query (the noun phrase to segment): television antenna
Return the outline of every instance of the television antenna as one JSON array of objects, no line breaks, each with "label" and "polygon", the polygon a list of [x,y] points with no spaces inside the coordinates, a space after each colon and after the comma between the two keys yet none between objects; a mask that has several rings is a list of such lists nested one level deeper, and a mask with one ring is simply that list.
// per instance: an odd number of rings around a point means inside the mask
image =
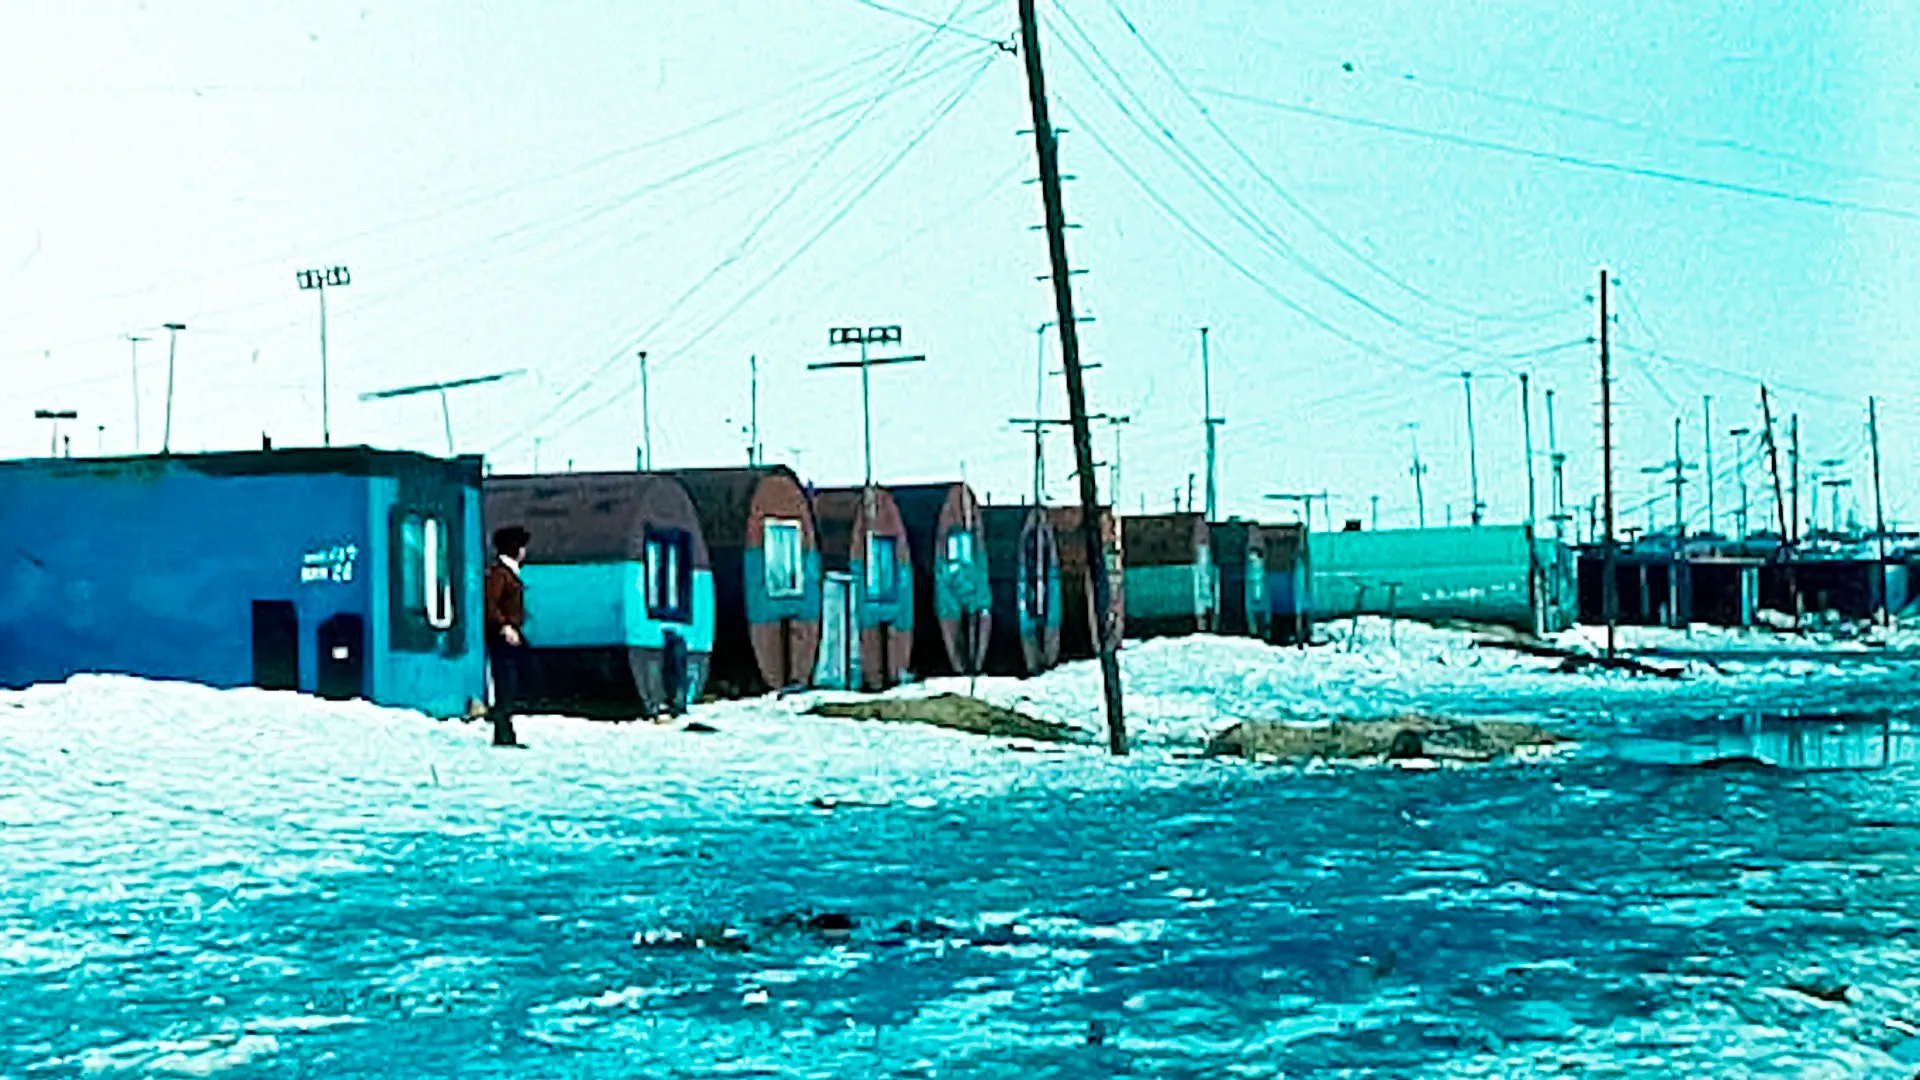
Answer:
[{"label": "television antenna", "polygon": [[363,393],[358,396],[361,401],[394,399],[428,393],[438,393],[442,408],[447,451],[450,457],[456,455],[447,391],[497,382],[525,374],[525,369],[514,370],[486,375]]}]

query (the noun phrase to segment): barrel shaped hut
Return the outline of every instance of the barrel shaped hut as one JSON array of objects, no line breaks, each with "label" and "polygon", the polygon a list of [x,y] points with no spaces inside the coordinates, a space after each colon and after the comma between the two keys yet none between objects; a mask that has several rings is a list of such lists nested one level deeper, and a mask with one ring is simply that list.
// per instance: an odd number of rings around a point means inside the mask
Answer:
[{"label": "barrel shaped hut", "polygon": [[[1088,555],[1082,531],[1083,511],[1079,506],[1048,507],[1047,513],[1054,526],[1062,578],[1062,609],[1061,658],[1068,660],[1091,659],[1097,657],[1099,639],[1094,629],[1097,624]],[[1111,508],[1103,507],[1098,510],[1098,526],[1108,572],[1111,599],[1110,616],[1115,628],[1114,639],[1119,641],[1125,630],[1125,576],[1119,526]]]},{"label": "barrel shaped hut", "polygon": [[1305,644],[1311,640],[1312,620],[1311,569],[1306,529],[1299,523],[1261,525],[1264,552],[1269,613],[1268,640],[1280,644]]},{"label": "barrel shaped hut", "polygon": [[823,489],[814,494],[813,508],[824,572],[846,574],[852,583],[851,621],[854,625],[860,689],[879,690],[898,685],[908,672],[913,648],[914,614],[913,562],[908,552],[908,536],[897,504],[885,488],[854,488]]},{"label": "barrel shaped hut", "polygon": [[1060,560],[1054,528],[1044,510],[1031,506],[983,508],[982,515],[992,598],[992,617],[986,670],[993,675],[1031,676],[1042,673],[1058,663],[1062,625]]},{"label": "barrel shaped hut", "polygon": [[891,487],[907,531],[912,558],[916,605],[914,667],[921,676],[976,674],[984,668],[991,631],[992,598],[979,505],[971,489],[963,482]]},{"label": "barrel shaped hut", "polygon": [[525,583],[530,670],[525,693],[535,707],[581,715],[624,718],[682,712],[704,689],[715,633],[715,587],[710,557],[693,503],[680,483],[656,474],[619,472],[487,477],[484,487],[488,533],[506,526],[523,526],[532,535],[521,574]]},{"label": "barrel shaped hut", "polygon": [[1125,564],[1127,633],[1135,637],[1173,636],[1214,631],[1217,624],[1218,580],[1213,561],[1208,522],[1197,512],[1122,518],[1122,533]]},{"label": "barrel shaped hut", "polygon": [[1262,527],[1249,522],[1234,520],[1211,524],[1210,529],[1211,546],[1219,578],[1218,631],[1224,634],[1264,639],[1268,636],[1271,614],[1267,592],[1265,539]]},{"label": "barrel shaped hut", "polygon": [[716,614],[709,682],[715,692],[731,696],[746,696],[805,685],[811,678],[820,646],[821,568],[814,522],[807,495],[794,472],[782,466],[748,468],[679,470],[667,474],[680,483],[691,497],[712,560]]}]

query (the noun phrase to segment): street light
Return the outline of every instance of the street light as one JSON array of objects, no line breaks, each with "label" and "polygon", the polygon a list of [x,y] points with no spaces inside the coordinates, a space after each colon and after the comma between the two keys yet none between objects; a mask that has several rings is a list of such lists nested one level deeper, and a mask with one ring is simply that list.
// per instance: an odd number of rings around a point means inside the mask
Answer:
[{"label": "street light", "polygon": [[869,372],[872,367],[899,364],[925,362],[925,355],[870,358],[868,346],[876,344],[898,344],[903,340],[902,329],[897,325],[865,328],[851,327],[830,328],[830,346],[859,345],[861,358],[857,361],[833,361],[810,364],[809,370],[856,368],[860,369],[863,415],[863,439],[865,466],[865,488],[871,488],[873,482]]},{"label": "street light", "polygon": [[75,410],[61,410],[35,409],[34,416],[36,420],[46,420],[51,422],[50,457],[58,457],[60,441],[59,424],[60,420],[75,420],[79,417]]},{"label": "street light", "polygon": [[325,269],[313,269],[296,271],[299,289],[316,291],[319,296],[319,342],[322,383],[323,424],[323,446],[330,446],[330,427],[325,294],[328,287],[343,287],[351,283],[350,273],[345,266],[336,266]]},{"label": "street light", "polygon": [[187,328],[183,323],[168,323],[163,326],[169,333],[168,372],[162,455],[170,453],[171,420],[174,392],[174,380],[177,334]]}]

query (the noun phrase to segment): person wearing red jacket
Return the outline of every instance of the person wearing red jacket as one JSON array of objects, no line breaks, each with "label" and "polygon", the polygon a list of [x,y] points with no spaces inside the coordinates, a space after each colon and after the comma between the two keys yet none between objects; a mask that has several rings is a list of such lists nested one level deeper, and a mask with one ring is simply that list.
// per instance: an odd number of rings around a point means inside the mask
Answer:
[{"label": "person wearing red jacket", "polygon": [[514,711],[523,703],[528,665],[528,647],[524,636],[525,614],[525,590],[520,571],[531,537],[524,527],[510,526],[497,530],[492,537],[497,559],[489,566],[485,579],[485,617],[486,651],[493,678],[494,699],[488,713],[494,727],[493,746],[519,746],[512,722]]}]

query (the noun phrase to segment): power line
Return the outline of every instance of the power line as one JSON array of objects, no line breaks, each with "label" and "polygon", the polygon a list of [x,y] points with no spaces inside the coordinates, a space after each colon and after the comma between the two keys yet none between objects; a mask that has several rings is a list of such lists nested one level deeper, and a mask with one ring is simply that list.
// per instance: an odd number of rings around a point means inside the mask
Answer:
[{"label": "power line", "polygon": [[1198,112],[1209,127],[1264,184],[1342,251],[1405,293],[1436,307],[1476,320],[1531,322],[1563,313],[1565,309],[1529,316],[1512,313],[1485,313],[1446,301],[1415,286],[1357,248],[1277,181],[1273,175],[1259,164],[1221,124],[1163,56],[1142,33],[1116,0],[1108,0],[1109,6],[1131,35],[1191,106]]},{"label": "power line", "polygon": [[[921,14],[882,4],[872,0],[853,0],[853,2],[870,9],[900,17],[916,23],[973,40],[1005,48],[1011,48],[1006,39],[998,39],[954,25],[952,14],[943,22]],[[960,5],[956,4],[956,12]]]},{"label": "power line", "polygon": [[[677,349],[676,353],[684,353],[703,341],[761,292],[776,280],[836,226],[910,154],[968,94],[991,66],[993,59],[990,55],[975,70],[966,83],[940,106],[931,120],[903,146],[814,232],[757,284],[740,297],[724,312]],[[488,452],[495,452],[544,425],[583,393],[617,361],[624,359],[624,349],[534,422],[495,444]],[[679,307],[734,260],[735,256],[724,260],[701,278],[670,307],[669,311],[638,337],[642,340],[648,338],[676,314]],[[609,406],[613,399],[604,399],[574,418],[574,423],[583,423]]]},{"label": "power line", "polygon": [[1688,174],[1533,148],[1358,116],[1216,88],[1202,87],[1200,93],[1266,108],[1447,144],[1511,155],[1573,167],[1658,180],[1763,199],[1905,220],[1920,220],[1919,210],[1790,192],[1694,176]]},{"label": "power line", "polygon": [[1192,150],[1188,149],[1133,88],[1068,11],[1062,7],[1060,15],[1145,117],[1144,122],[1087,62],[1070,39],[1062,37],[1061,42],[1071,59],[1084,71],[1104,96],[1146,139],[1170,157],[1221,208],[1274,254],[1297,266],[1350,301],[1397,328],[1429,342],[1455,347],[1463,351],[1476,351],[1475,345],[1419,327],[1356,292],[1300,253],[1298,249],[1234,193]]}]

